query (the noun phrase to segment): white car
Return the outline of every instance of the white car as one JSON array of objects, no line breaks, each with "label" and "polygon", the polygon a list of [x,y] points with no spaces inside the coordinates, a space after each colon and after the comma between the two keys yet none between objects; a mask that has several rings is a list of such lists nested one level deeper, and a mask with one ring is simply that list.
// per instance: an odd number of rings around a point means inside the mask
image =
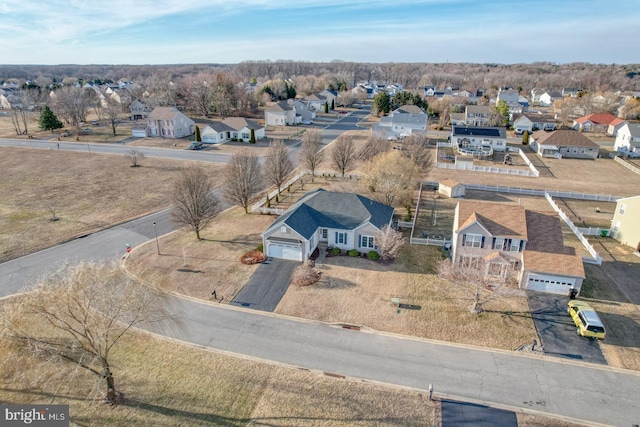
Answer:
[{"label": "white car", "polygon": [[314,123],[310,120],[302,120],[301,123],[305,125],[310,125]]}]

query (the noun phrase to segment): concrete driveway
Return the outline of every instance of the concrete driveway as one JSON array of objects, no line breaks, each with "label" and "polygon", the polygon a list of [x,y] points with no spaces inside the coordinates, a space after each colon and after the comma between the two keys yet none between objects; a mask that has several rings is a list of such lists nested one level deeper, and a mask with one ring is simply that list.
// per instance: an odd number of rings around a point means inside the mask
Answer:
[{"label": "concrete driveway", "polygon": [[270,259],[260,264],[247,283],[232,301],[230,304],[270,312],[274,311],[276,307],[288,289],[292,273],[295,267],[300,265],[300,262],[277,259]]},{"label": "concrete driveway", "polygon": [[559,357],[599,364],[607,364],[599,345],[596,340],[579,336],[576,332],[576,326],[567,311],[568,297],[540,292],[527,291],[527,296],[530,309],[538,335],[541,341],[546,355]]}]

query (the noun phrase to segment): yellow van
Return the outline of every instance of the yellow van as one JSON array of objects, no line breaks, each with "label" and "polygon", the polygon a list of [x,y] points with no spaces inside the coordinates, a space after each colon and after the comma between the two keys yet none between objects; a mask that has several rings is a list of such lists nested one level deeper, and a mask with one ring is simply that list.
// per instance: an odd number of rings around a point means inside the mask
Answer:
[{"label": "yellow van", "polygon": [[605,329],[598,315],[592,307],[587,302],[576,300],[570,300],[568,303],[568,311],[577,327],[577,333],[582,336],[586,337],[590,337],[598,339],[604,339],[606,335]]}]

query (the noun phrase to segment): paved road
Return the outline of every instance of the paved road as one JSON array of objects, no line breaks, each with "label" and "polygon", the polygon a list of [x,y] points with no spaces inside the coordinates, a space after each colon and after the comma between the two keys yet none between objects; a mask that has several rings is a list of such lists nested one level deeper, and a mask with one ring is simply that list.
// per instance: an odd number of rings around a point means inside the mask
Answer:
[{"label": "paved road", "polygon": [[79,152],[119,155],[127,155],[130,150],[134,149],[140,152],[147,157],[162,158],[180,160],[222,163],[227,163],[230,159],[231,155],[205,151],[183,150],[165,148],[160,148],[137,146],[127,146],[126,144],[94,143],[62,142],[32,139],[0,139],[0,146],[13,147],[19,147],[54,150],[58,149]]},{"label": "paved road", "polygon": [[598,342],[595,340],[579,336],[576,332],[576,326],[567,311],[567,303],[570,298],[540,292],[528,291],[527,295],[529,306],[538,335],[542,342],[544,353],[548,355],[599,364],[607,364]]},{"label": "paved road", "polygon": [[264,263],[260,264],[242,289],[233,300],[231,304],[237,306],[245,307],[270,312],[274,311],[280,301],[288,289],[292,273],[295,268],[301,264],[300,262],[278,259],[270,259]]},{"label": "paved road", "polygon": [[526,408],[553,414],[607,424],[629,426],[640,421],[640,373],[587,364],[578,364],[561,359],[471,348],[384,334],[359,332],[315,322],[300,320],[239,308],[171,297],[169,301],[170,310],[181,320],[179,327],[168,323],[149,325],[149,330],[183,341],[232,353],[304,368],[424,390],[433,383],[435,396],[460,400],[470,400]]}]

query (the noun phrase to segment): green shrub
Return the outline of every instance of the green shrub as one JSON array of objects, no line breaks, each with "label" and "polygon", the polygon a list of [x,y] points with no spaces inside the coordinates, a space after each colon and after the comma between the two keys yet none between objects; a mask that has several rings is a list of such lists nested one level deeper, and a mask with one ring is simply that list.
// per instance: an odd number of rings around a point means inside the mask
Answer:
[{"label": "green shrub", "polygon": [[334,247],[333,249],[332,247],[331,253],[334,255],[340,255],[342,251],[341,250],[340,248]]},{"label": "green shrub", "polygon": [[257,248],[257,250],[263,252],[263,244],[259,244]]},{"label": "green shrub", "polygon": [[358,251],[354,249],[348,251],[348,255],[351,257],[358,257],[360,255]]},{"label": "green shrub", "polygon": [[367,258],[371,260],[377,260],[380,258],[379,254],[375,251],[369,251],[367,254]]}]

